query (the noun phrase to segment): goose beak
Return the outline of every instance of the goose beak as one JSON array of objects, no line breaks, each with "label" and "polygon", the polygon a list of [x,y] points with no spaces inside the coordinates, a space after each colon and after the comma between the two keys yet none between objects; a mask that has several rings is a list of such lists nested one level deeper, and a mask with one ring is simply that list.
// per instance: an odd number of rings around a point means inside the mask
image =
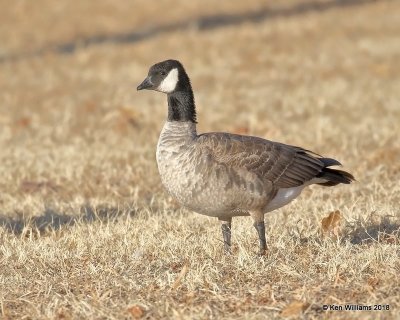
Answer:
[{"label": "goose beak", "polygon": [[137,88],[138,92],[140,90],[147,89],[151,89],[153,87],[153,83],[151,81],[151,77],[149,76],[144,79],[144,80]]}]

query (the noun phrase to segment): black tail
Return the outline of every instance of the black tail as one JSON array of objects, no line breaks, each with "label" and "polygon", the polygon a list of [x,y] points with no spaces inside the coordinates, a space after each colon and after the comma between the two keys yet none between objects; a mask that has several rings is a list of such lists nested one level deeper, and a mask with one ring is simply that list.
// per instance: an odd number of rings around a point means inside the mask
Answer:
[{"label": "black tail", "polygon": [[355,179],[353,175],[345,171],[334,169],[328,168],[329,166],[336,165],[342,165],[338,161],[333,159],[327,158],[320,158],[320,160],[324,163],[324,167],[321,172],[317,175],[318,178],[322,178],[328,181],[317,184],[324,186],[334,186],[341,183],[345,184],[349,184],[353,181],[355,181]]}]

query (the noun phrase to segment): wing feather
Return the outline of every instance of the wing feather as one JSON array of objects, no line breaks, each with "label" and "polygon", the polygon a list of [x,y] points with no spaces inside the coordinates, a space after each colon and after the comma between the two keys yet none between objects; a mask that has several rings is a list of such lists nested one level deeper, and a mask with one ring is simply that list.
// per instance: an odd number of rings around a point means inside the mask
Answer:
[{"label": "wing feather", "polygon": [[[238,169],[247,170],[255,174],[263,180],[271,182],[278,188],[287,188],[299,186],[315,178],[322,170],[325,166],[320,156],[304,149],[271,141],[256,137],[246,136],[224,133],[206,133],[198,136],[198,146],[207,150],[206,152],[210,153],[215,161],[222,163],[232,168]],[[329,164],[336,164],[333,160]]]}]

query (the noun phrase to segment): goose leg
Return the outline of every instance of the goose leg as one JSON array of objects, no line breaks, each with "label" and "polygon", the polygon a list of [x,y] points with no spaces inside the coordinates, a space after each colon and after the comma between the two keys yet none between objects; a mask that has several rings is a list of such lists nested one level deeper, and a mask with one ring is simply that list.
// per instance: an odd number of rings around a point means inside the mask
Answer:
[{"label": "goose leg", "polygon": [[232,219],[230,218],[226,220],[219,218],[219,219],[221,223],[221,228],[223,236],[224,242],[224,249],[226,253],[230,253],[231,251],[231,223]]},{"label": "goose leg", "polygon": [[266,246],[265,226],[265,225],[264,221],[261,222],[254,222],[254,226],[256,229],[258,233],[260,245],[259,255],[264,255],[267,247]]},{"label": "goose leg", "polygon": [[250,213],[254,220],[254,226],[257,231],[259,239],[260,246],[259,247],[259,255],[264,255],[266,251],[267,247],[266,243],[265,226],[264,218],[264,214],[260,212],[253,212],[255,213]]}]

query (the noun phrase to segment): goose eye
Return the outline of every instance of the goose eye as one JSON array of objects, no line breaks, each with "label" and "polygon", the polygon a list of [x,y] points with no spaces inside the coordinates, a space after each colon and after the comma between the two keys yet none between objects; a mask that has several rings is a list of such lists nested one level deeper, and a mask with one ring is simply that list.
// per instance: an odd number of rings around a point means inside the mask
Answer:
[{"label": "goose eye", "polygon": [[163,77],[164,75],[165,77],[166,73],[165,71],[161,71],[160,73]]}]

